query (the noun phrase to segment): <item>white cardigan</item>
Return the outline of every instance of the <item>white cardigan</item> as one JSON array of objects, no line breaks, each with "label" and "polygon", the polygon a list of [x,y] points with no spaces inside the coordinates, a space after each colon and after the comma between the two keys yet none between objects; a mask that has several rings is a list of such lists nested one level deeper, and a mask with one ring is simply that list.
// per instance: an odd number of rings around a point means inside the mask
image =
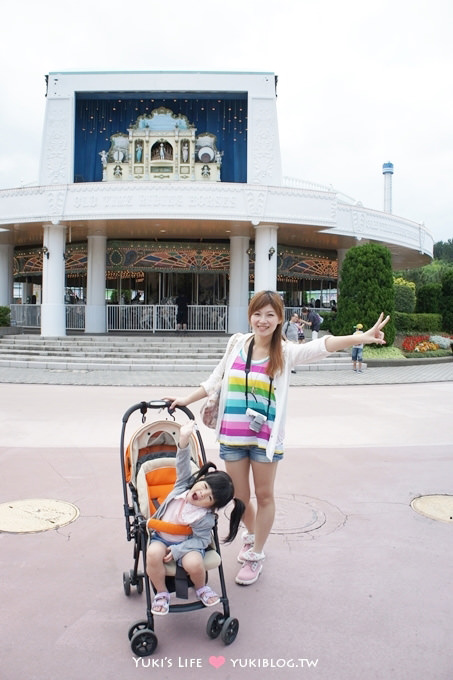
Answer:
[{"label": "white cardigan", "polygon": [[[273,384],[276,408],[275,417],[271,434],[266,451],[267,458],[272,461],[277,441],[284,439],[287,400],[290,381],[291,371],[297,365],[309,363],[324,358],[330,354],[325,347],[326,335],[321,338],[300,344],[282,341],[284,360],[284,370],[274,378]],[[230,338],[224,356],[206,381],[200,383],[209,396],[220,388],[219,411],[216,430],[216,438],[219,439],[219,432],[225,408],[228,385],[228,375],[233,362],[252,334],[245,334],[237,333]]]}]

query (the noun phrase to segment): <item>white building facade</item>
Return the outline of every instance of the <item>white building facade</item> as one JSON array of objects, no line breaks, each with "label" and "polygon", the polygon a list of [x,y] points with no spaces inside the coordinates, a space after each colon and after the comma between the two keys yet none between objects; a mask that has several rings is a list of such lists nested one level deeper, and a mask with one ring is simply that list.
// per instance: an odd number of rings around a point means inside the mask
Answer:
[{"label": "white building facade", "polygon": [[367,241],[385,244],[391,251],[395,268],[421,266],[432,258],[433,239],[426,227],[393,215],[344,202],[334,190],[282,179],[276,100],[276,79],[273,73],[143,72],[135,73],[49,73],[39,182],[37,186],[0,191],[0,304],[12,304],[14,280],[41,284],[40,323],[42,336],[66,335],[66,292],[76,284],[85,291],[85,333],[107,332],[106,290],[127,281],[129,288],[141,291],[141,303],[150,304],[184,291],[191,302],[224,301],[228,310],[228,332],[245,331],[248,326],[246,313],[250,292],[263,289],[282,290],[288,305],[307,300],[307,281],[335,288],[341,259],[348,248]]}]

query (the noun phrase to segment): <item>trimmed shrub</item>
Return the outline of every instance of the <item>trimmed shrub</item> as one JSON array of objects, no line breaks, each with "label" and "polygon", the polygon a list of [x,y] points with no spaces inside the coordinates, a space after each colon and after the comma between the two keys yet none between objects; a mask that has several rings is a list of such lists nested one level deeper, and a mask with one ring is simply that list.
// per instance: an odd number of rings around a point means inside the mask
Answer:
[{"label": "trimmed shrub", "polygon": [[409,313],[414,313],[416,303],[415,284],[410,282],[406,282],[412,284],[410,285],[396,283],[394,284],[395,302],[395,311]]},{"label": "trimmed shrub", "polygon": [[390,251],[386,247],[376,244],[366,244],[359,246],[355,246],[347,251],[341,271],[340,289],[337,318],[331,331],[339,335],[353,333],[354,325],[361,322],[366,329],[373,325],[381,312],[392,317],[385,328],[385,333],[387,345],[393,344],[395,336],[394,313],[394,296],[393,277]]},{"label": "trimmed shrub", "polygon": [[10,308],[6,306],[0,306],[0,326],[3,327],[10,326]]},{"label": "trimmed shrub", "polygon": [[421,286],[417,289],[416,296],[417,297],[416,308],[416,313],[429,313],[440,314],[440,302],[442,286],[438,283],[430,283]]},{"label": "trimmed shrub", "polygon": [[440,309],[442,316],[442,330],[452,334],[453,330],[453,269],[451,269],[445,273],[442,278],[442,286],[440,304]]},{"label": "trimmed shrub", "polygon": [[408,314],[400,312],[395,312],[394,317],[394,321],[397,334],[419,334],[440,333],[442,330],[442,318],[440,314]]}]

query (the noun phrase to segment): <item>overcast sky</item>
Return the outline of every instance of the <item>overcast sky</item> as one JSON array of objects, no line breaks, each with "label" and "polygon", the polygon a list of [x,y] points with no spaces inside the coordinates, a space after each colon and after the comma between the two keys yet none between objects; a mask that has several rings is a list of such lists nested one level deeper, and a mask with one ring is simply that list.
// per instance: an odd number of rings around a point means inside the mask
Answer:
[{"label": "overcast sky", "polygon": [[384,193],[383,162],[393,161],[393,213],[416,222],[424,222],[436,241],[453,238],[453,38],[453,0],[210,0],[189,0],[125,2],[118,0],[80,0],[70,3],[59,0],[23,0],[10,6],[3,20],[0,118],[2,141],[0,160],[0,189],[37,181],[45,101],[45,75],[53,71],[86,70],[175,70],[270,71],[278,75],[278,117],[284,175],[331,186],[373,209],[382,210]]}]

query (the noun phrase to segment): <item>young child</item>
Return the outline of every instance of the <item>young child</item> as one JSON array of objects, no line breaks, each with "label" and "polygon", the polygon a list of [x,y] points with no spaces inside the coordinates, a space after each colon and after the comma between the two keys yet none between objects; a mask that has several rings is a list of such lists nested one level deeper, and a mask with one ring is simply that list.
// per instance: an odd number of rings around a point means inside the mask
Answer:
[{"label": "young child", "polygon": [[[362,365],[363,347],[363,343],[358,342],[352,346],[352,353],[353,371],[357,372],[362,373]],[[354,326],[355,331],[353,335],[359,335],[363,334],[363,325],[360,323]]]},{"label": "young child", "polygon": [[193,535],[177,535],[153,531],[150,537],[150,544],[147,551],[146,564],[147,573],[156,591],[152,606],[152,612],[156,615],[166,615],[169,611],[170,593],[166,590],[165,575],[165,563],[174,559],[187,571],[196,591],[197,596],[206,607],[216,605],[221,599],[206,583],[203,556],[212,539],[212,532],[215,522],[214,511],[234,500],[234,506],[230,518],[229,533],[224,542],[230,542],[236,537],[241,519],[245,509],[243,502],[234,498],[234,488],[231,478],[227,473],[217,470],[213,463],[206,463],[195,475],[191,475],[189,441],[195,425],[194,421],[189,421],[181,426],[176,462],[177,478],[174,488],[155,515],[158,519],[190,527]]}]

